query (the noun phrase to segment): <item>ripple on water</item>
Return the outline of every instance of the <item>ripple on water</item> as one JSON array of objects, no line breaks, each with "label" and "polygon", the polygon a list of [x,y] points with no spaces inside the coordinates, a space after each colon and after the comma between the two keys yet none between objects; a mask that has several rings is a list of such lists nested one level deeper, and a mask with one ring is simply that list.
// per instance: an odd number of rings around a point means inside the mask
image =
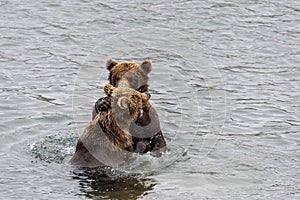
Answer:
[{"label": "ripple on water", "polygon": [[[178,199],[239,199],[244,197],[252,199],[297,198],[299,194],[299,94],[299,21],[299,1],[246,1],[230,2],[200,1],[147,2],[139,1],[104,1],[100,2],[88,1],[10,1],[0,1],[1,18],[0,63],[1,67],[0,78],[0,117],[0,168],[1,197],[5,199],[32,198],[60,199],[93,198],[121,198]],[[102,87],[107,81],[108,72],[103,68],[103,62],[109,56],[119,61],[130,60],[138,62],[150,58],[153,62],[153,69],[150,76],[151,102],[160,116],[162,128],[168,143],[168,152],[160,159],[154,159],[148,155],[136,157],[131,170],[108,174],[109,178],[72,168],[64,163],[73,152],[77,138],[91,119],[91,107],[97,98],[103,96]]]}]

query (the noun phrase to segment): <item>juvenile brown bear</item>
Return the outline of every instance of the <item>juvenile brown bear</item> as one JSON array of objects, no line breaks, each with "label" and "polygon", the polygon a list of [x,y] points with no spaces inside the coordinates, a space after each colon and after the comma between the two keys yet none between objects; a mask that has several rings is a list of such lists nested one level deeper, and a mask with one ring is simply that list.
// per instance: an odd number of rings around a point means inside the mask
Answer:
[{"label": "juvenile brown bear", "polygon": [[[132,146],[134,152],[139,153],[144,153],[151,152],[151,155],[160,156],[162,151],[163,153],[166,149],[166,143],[163,135],[161,131],[160,125],[159,118],[154,108],[150,107],[149,111],[144,109],[143,110],[137,121],[131,123],[130,126],[129,131],[132,136],[133,145]],[[129,87],[137,91],[148,94],[150,98],[149,92],[148,82],[149,78],[148,75],[152,69],[152,64],[150,60],[146,60],[140,64],[133,62],[123,62],[119,63],[109,58],[106,62],[106,67],[109,71],[109,83],[116,87]],[[111,109],[111,98],[109,96],[98,99],[93,108],[92,120],[100,111],[106,111]]]},{"label": "juvenile brown bear", "polygon": [[133,152],[133,143],[131,134],[129,132],[129,128],[132,121],[136,122],[144,109],[147,113],[150,109],[149,96],[127,87],[120,87],[116,88],[109,84],[108,84],[103,87],[105,92],[112,100],[111,109],[99,111],[99,112],[91,123],[85,129],[77,144],[75,153],[71,159],[70,163],[77,166],[90,168],[102,166],[117,166],[125,162],[130,152]]}]

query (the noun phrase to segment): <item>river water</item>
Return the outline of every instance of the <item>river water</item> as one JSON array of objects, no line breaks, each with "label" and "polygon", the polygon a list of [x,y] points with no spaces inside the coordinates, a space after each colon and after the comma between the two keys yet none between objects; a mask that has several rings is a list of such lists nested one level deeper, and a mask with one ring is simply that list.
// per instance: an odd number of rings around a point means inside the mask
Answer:
[{"label": "river water", "polygon": [[[300,6],[299,1],[286,0],[196,1],[185,0],[169,1],[80,1],[76,0],[56,1],[0,0],[0,68],[0,102],[0,175],[1,199],[222,199],[299,199],[300,195]],[[149,155],[137,156],[131,165],[121,169],[108,169],[104,172],[82,171],[69,165],[68,161],[74,152],[76,141],[91,118],[91,107],[98,98],[104,96],[102,87],[107,81],[108,72],[104,67],[104,61],[108,56],[120,61],[142,62],[145,58],[153,61],[153,69],[150,75],[151,102],[160,116],[161,126],[168,145],[168,151],[160,158],[153,158]]]}]

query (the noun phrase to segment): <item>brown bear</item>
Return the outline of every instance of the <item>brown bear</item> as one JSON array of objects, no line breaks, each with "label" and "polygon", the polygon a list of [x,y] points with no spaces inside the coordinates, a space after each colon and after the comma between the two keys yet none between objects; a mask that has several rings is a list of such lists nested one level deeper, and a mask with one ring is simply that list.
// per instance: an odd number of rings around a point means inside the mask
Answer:
[{"label": "brown bear", "polygon": [[[151,155],[156,156],[160,156],[162,151],[163,153],[166,149],[166,143],[163,135],[161,131],[160,126],[159,118],[154,108],[152,106],[148,111],[144,110],[140,116],[137,121],[131,123],[129,131],[132,136],[133,145],[132,147],[134,152],[139,153],[144,153],[151,152]],[[148,75],[152,69],[152,64],[150,60],[146,60],[140,64],[133,62],[122,62],[118,63],[111,59],[107,59],[105,65],[109,72],[109,77],[108,79],[110,84],[116,87],[129,87],[134,89],[139,92],[147,94],[150,98],[148,82],[149,78]],[[109,96],[98,99],[93,108],[92,119],[101,111],[111,109],[111,98]]]},{"label": "brown bear", "polygon": [[[146,60],[140,65],[134,62],[124,62],[118,63],[115,61],[111,59],[107,59],[105,63],[106,68],[109,70],[109,83],[115,87],[121,86],[121,85],[129,87],[143,93],[148,93],[149,89],[148,82],[149,78],[148,75],[152,69],[152,65],[150,60]],[[102,109],[106,109],[110,107],[110,103],[109,98],[100,98],[95,104],[93,108],[92,116],[92,120],[97,115],[98,111]]]},{"label": "brown bear", "polygon": [[119,166],[125,162],[130,154],[128,153],[133,151],[133,143],[131,134],[129,133],[129,129],[131,122],[136,122],[142,113],[150,110],[151,106],[148,101],[149,99],[148,95],[139,92],[133,89],[126,87],[118,87],[116,88],[109,84],[104,86],[105,93],[112,99],[111,109],[99,111],[99,112],[91,123],[85,129],[77,144],[75,153],[70,161],[71,164],[76,166],[93,168],[103,166]]}]

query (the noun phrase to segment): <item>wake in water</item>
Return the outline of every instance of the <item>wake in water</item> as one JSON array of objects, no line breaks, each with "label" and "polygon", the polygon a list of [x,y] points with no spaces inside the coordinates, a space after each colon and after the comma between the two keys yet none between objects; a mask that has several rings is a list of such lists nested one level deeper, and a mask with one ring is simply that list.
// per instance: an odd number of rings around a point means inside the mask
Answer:
[{"label": "wake in water", "polygon": [[[66,136],[62,137],[60,133],[53,135],[49,135],[40,141],[36,141],[30,145],[30,149],[32,154],[34,158],[33,162],[37,162],[40,161],[48,163],[67,164],[70,158],[75,152],[75,145],[78,139],[78,137],[71,134],[67,134]],[[139,155],[141,154],[132,154],[132,156],[129,163],[125,166],[120,167],[114,170],[119,170],[125,173],[143,173],[141,174],[150,173],[158,173],[160,169],[163,169],[177,162],[183,161],[188,159],[187,153],[187,149],[171,143],[166,152],[162,154],[159,158],[151,156],[150,153]],[[98,168],[102,171],[108,168]]]},{"label": "wake in water", "polygon": [[65,168],[70,170],[70,177],[78,182],[79,190],[80,192],[76,195],[90,198],[99,197],[106,199],[116,199],[120,198],[125,199],[135,199],[147,195],[149,191],[153,190],[157,183],[153,176],[160,173],[169,166],[188,159],[187,150],[179,146],[173,144],[169,145],[167,151],[159,158],[151,156],[150,152],[142,155],[138,154],[133,154],[128,165],[117,168],[109,167],[101,167],[93,169],[75,167],[68,164],[68,162],[75,151],[75,147],[78,137],[74,134],[58,133],[54,135],[49,135],[39,141],[36,141],[29,146],[33,157],[33,162],[57,163],[67,167]]},{"label": "wake in water", "polygon": [[48,163],[55,163],[62,164],[66,158],[72,156],[75,150],[75,146],[78,139],[78,137],[70,134],[67,134],[67,136],[63,137],[59,134],[54,134],[56,135],[49,135],[39,141],[36,141],[30,145],[30,149],[33,156],[36,162],[38,161],[42,161]]}]

